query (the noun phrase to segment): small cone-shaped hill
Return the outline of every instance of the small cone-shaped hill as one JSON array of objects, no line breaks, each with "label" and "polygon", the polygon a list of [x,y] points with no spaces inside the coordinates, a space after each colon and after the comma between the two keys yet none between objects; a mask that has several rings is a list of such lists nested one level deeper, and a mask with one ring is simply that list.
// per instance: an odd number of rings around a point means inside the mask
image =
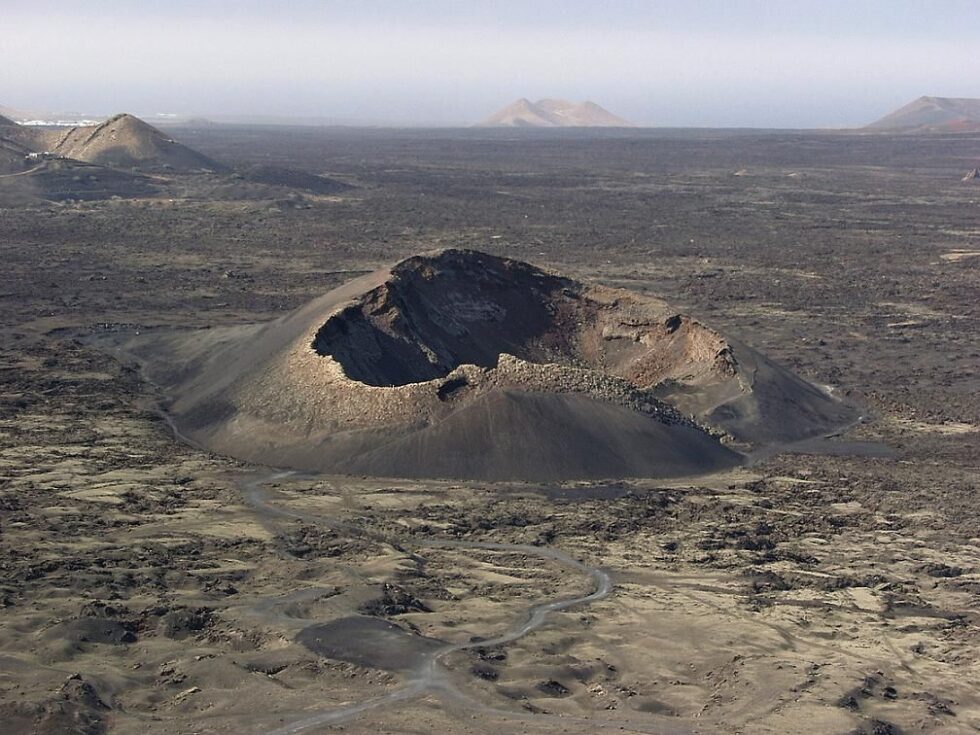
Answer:
[{"label": "small cone-shaped hill", "polygon": [[385,476],[533,480],[636,476],[657,477],[698,474],[737,465],[743,458],[725,446],[711,429],[754,444],[789,441],[825,433],[854,419],[856,411],[743,345],[643,294],[577,282],[523,263],[471,251],[447,250],[406,259],[393,267],[355,280],[275,322],[261,325],[137,337],[123,349],[141,361],[148,376],[172,398],[167,408],[177,429],[190,440],[210,449],[255,462],[315,470]]},{"label": "small cone-shaped hill", "polygon": [[222,170],[222,166],[211,159],[177,142],[158,129],[129,114],[119,114],[95,126],[80,126],[48,133],[47,144],[48,149],[59,156],[102,165],[148,169],[166,169],[182,172],[202,170],[217,171]]}]

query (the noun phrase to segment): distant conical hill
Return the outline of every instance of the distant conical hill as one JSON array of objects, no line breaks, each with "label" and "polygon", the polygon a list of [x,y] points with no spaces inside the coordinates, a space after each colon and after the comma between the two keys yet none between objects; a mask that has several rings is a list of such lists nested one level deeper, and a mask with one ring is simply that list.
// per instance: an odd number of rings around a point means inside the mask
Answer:
[{"label": "distant conical hill", "polygon": [[923,96],[904,106],[866,127],[873,129],[936,132],[950,132],[980,130],[980,99],[972,98],[954,98]]},{"label": "distant conical hill", "polygon": [[615,115],[593,102],[576,103],[558,99],[543,99],[535,102],[522,98],[492,115],[481,123],[480,127],[542,127],[546,128],[569,127],[632,127],[633,123]]},{"label": "distant conical hill", "polygon": [[156,128],[129,114],[119,114],[97,125],[72,127],[65,130],[51,131],[46,133],[47,150],[60,156],[97,164],[118,167],[146,169],[168,169],[183,172],[202,170],[217,171],[225,168],[206,156],[181,144]]}]

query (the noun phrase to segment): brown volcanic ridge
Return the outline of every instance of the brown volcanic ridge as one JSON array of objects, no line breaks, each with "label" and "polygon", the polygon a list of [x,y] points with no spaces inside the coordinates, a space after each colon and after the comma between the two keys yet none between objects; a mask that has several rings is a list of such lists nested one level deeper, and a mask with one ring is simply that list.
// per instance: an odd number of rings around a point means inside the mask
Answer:
[{"label": "brown volcanic ridge", "polygon": [[169,396],[168,413],[184,438],[217,452],[262,464],[357,475],[535,481],[587,478],[684,476],[719,470],[739,464],[745,458],[725,445],[720,435],[756,445],[786,442],[826,433],[857,418],[857,410],[766,359],[760,353],[643,294],[573,281],[521,262],[464,250],[446,250],[414,257],[354,281],[269,324],[135,337],[122,349],[142,363],[146,375]]}]

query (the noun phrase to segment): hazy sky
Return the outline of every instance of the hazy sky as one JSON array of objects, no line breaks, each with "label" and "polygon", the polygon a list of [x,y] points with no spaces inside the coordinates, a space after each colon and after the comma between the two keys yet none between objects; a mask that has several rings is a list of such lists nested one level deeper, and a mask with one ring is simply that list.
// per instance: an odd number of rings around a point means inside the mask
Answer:
[{"label": "hazy sky", "polygon": [[864,124],[921,95],[980,97],[980,0],[587,0],[288,0],[260,2],[252,0],[0,0],[0,106],[58,111],[311,116],[384,124],[469,124],[519,97],[590,99],[638,123],[651,125],[807,127]]}]

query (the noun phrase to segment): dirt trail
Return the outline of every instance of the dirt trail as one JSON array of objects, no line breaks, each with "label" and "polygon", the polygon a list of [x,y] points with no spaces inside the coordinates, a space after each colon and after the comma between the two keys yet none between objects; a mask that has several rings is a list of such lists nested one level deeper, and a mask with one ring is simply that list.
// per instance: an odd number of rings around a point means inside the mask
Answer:
[{"label": "dirt trail", "polygon": [[[432,651],[421,650],[407,672],[405,683],[388,694],[316,713],[265,733],[265,735],[295,735],[311,728],[347,722],[367,712],[428,696],[436,696],[448,706],[509,719],[527,719],[526,715],[487,706],[462,690],[453,682],[453,672],[444,665],[445,659],[454,653],[480,647],[499,647],[514,642],[542,627],[553,613],[600,601],[612,593],[613,585],[609,572],[587,564],[555,548],[518,544],[491,543],[430,539],[413,543],[423,548],[452,548],[511,552],[529,555],[556,562],[588,578],[592,591],[587,594],[544,601],[529,608],[525,616],[502,634],[488,638],[479,637],[468,642],[447,644]],[[298,474],[271,470],[246,479],[241,485],[245,502],[266,521],[299,520],[322,527],[356,530],[366,535],[372,535],[350,525],[317,515],[282,509],[270,503],[269,484]],[[307,599],[320,593],[317,589],[305,589],[286,596],[260,602],[251,609],[253,614],[272,623],[282,620],[279,609],[299,599]],[[692,731],[655,716],[645,716],[643,725],[633,725],[623,721],[608,722],[623,730],[647,733],[688,733]],[[535,715],[535,721],[547,716],[566,723],[578,718]],[[602,724],[590,718],[589,725]]]},{"label": "dirt trail", "polygon": [[6,174],[0,175],[0,178],[10,178],[28,175],[32,173],[36,172],[44,168],[43,164],[33,168],[23,171],[10,174]]}]

